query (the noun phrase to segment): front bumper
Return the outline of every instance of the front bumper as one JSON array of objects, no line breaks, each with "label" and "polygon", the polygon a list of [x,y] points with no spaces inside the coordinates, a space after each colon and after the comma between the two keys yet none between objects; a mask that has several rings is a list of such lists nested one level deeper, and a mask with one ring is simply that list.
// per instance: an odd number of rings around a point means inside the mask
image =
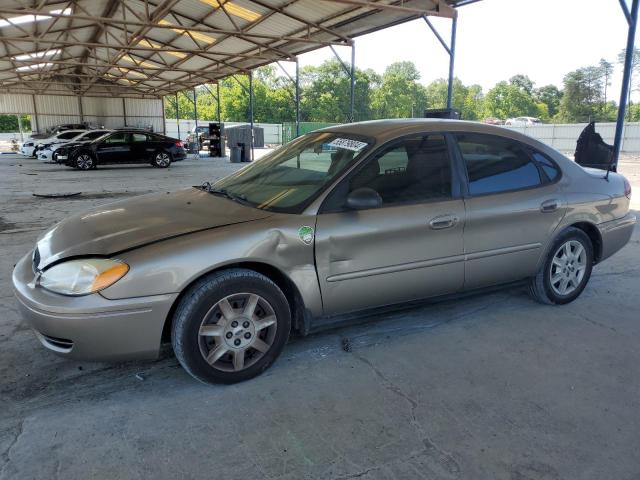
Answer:
[{"label": "front bumper", "polygon": [[636,222],[636,215],[629,213],[622,218],[600,224],[598,226],[602,240],[602,250],[601,261],[609,257],[625,246],[628,242],[633,232]]},{"label": "front bumper", "polygon": [[171,294],[115,300],[109,300],[98,294],[76,297],[72,297],[56,294],[34,285],[35,276],[31,264],[31,255],[26,255],[16,266],[13,273],[13,285],[20,312],[25,322],[35,331],[38,338],[45,347],[59,354],[70,358],[95,361],[105,361],[155,358],[158,354],[164,323],[177,294]]}]

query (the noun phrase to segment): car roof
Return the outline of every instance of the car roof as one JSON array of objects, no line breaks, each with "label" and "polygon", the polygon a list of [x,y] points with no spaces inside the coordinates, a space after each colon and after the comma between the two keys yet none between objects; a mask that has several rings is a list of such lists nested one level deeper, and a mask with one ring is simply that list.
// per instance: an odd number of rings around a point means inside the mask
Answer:
[{"label": "car roof", "polygon": [[397,119],[375,120],[328,127],[317,131],[358,135],[375,139],[376,143],[381,143],[405,135],[426,132],[461,132],[490,134],[509,138],[530,144],[539,147],[542,143],[526,135],[500,126],[491,125],[479,122],[457,120],[429,119],[417,118],[415,119]]}]

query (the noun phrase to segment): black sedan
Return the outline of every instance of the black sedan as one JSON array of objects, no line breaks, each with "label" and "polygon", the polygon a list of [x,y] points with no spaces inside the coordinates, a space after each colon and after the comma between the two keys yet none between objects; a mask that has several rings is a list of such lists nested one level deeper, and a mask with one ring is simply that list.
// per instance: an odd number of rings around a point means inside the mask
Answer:
[{"label": "black sedan", "polygon": [[65,145],[57,150],[56,160],[60,163],[64,163],[68,166],[83,170],[88,170],[104,164],[119,164],[148,163],[155,167],[162,168],[169,167],[172,162],[182,160],[187,156],[182,141],[158,134],[136,130],[119,130],[88,143]]}]

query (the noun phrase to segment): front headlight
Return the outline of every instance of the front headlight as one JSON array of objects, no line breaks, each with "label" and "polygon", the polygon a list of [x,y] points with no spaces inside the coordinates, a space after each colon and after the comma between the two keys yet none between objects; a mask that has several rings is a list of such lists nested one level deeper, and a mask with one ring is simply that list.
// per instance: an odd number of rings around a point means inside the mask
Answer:
[{"label": "front headlight", "polygon": [[129,267],[126,263],[116,260],[96,258],[89,258],[69,261],[53,266],[42,273],[39,280],[39,285],[46,289],[59,294],[75,296],[85,295],[97,292],[112,285],[123,277],[129,271]]}]

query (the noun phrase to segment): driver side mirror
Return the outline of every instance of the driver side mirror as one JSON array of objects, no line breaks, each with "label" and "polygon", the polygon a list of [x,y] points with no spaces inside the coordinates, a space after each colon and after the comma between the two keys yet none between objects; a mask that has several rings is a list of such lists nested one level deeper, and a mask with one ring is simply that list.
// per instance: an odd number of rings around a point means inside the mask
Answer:
[{"label": "driver side mirror", "polygon": [[383,201],[380,195],[375,190],[365,187],[353,190],[348,195],[345,203],[346,207],[352,210],[361,210],[377,208],[382,206]]}]

